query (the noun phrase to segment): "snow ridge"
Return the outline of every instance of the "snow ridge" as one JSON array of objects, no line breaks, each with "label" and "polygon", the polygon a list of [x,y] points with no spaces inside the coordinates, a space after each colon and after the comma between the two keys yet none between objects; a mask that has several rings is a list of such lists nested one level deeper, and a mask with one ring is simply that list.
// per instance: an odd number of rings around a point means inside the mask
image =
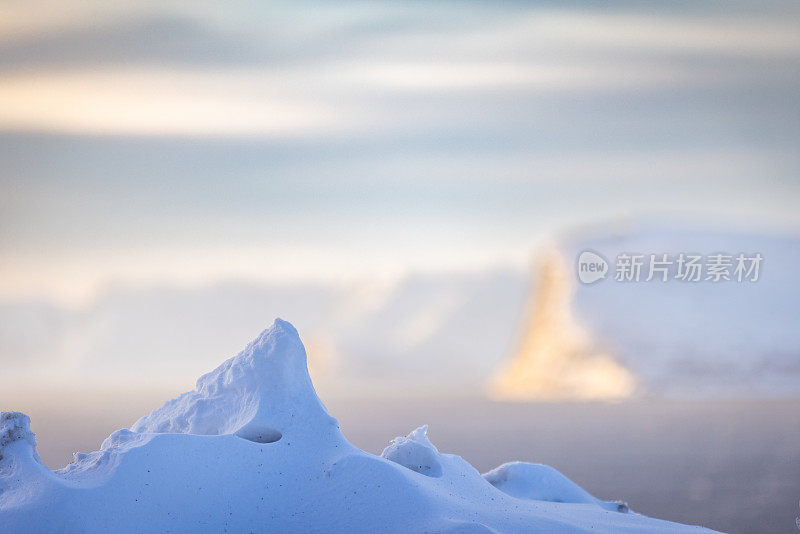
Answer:
[{"label": "snow ridge", "polygon": [[415,532],[520,534],[530,532],[546,534],[585,534],[589,532],[671,534],[712,531],[646,518],[615,504],[597,500],[554,469],[531,464],[506,464],[484,476],[458,455],[440,453],[426,436],[426,425],[394,440],[379,457],[350,445],[316,395],[306,367],[306,354],[295,328],[279,318],[241,352],[198,380],[195,390],[180,395],[127,428],[111,434],[99,451],[79,456],[65,469],[53,472],[40,463],[27,415],[3,412],[0,425],[0,532],[125,533],[148,532],[265,532],[398,533]]}]

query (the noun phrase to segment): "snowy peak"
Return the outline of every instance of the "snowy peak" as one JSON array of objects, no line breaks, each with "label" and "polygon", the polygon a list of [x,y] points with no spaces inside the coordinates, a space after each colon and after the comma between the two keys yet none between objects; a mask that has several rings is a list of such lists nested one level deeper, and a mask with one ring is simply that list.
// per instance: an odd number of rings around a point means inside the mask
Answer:
[{"label": "snowy peak", "polygon": [[235,434],[243,438],[264,443],[277,441],[288,431],[302,434],[319,425],[338,427],[335,420],[331,418],[317,396],[308,374],[306,352],[295,328],[287,322],[277,318],[272,326],[264,331],[241,352],[198,380],[196,390],[184,394],[166,403],[160,408],[136,422],[132,427],[132,431],[144,433],[184,433],[208,435]]},{"label": "snowy peak", "polygon": [[[25,448],[30,450],[34,459],[38,462],[40,462],[38,454],[36,451],[36,441],[34,433],[30,429],[30,420],[28,416],[22,413],[16,412],[0,412],[0,462],[6,457],[11,446],[16,443],[22,443]],[[14,447],[19,447],[22,445],[14,445]]]},{"label": "snowy peak", "polygon": [[239,354],[225,362],[213,371],[199,378],[196,385],[197,391],[209,397],[216,396],[228,390],[254,390],[284,385],[299,387],[309,380],[305,350],[295,328],[289,323],[277,318],[271,327],[265,330],[245,347]]}]

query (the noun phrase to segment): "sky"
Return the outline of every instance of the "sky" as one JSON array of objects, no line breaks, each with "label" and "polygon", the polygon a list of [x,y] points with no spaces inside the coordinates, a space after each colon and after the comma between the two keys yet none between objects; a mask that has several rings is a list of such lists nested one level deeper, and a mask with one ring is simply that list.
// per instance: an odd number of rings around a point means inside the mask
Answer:
[{"label": "sky", "polygon": [[[597,462],[598,430],[610,416],[609,434],[634,444],[635,453],[676,450],[653,438],[653,421],[666,430],[697,427],[697,436],[735,442],[765,458],[760,442],[728,439],[733,433],[786,444],[760,428],[796,406],[753,401],[797,396],[800,377],[800,284],[795,272],[800,248],[800,3],[793,1],[423,1],[113,0],[0,0],[0,409],[30,414],[45,462],[56,468],[76,450],[96,450],[105,436],[181,393],[281,317],[298,327],[316,390],[355,440],[371,435],[376,452],[397,432],[428,421],[440,436],[463,436],[477,457],[519,446],[531,461],[546,461],[547,444],[560,453],[549,458],[588,476],[610,462]],[[619,251],[763,253],[762,279],[756,284],[622,284],[609,280],[543,291],[546,252],[555,241],[565,256],[591,248],[611,261]],[[505,369],[526,379],[516,400],[537,399],[530,386],[588,383],[599,361],[629,380],[605,380],[622,400],[619,406],[533,407],[463,403],[464,399],[516,398],[496,390]],[[755,496],[772,501],[791,470],[764,469]],[[691,438],[682,450],[717,469],[724,447],[708,446],[706,457]],[[697,469],[705,493],[743,487],[722,476],[712,486]],[[586,392],[564,388],[549,400],[586,400]],[[592,444],[589,455],[563,445]]]},{"label": "sky", "polygon": [[795,3],[685,2],[658,4],[631,2],[394,2],[83,2],[65,9],[57,2],[5,0],[0,7],[0,295],[8,301],[42,301],[84,307],[113,285],[197,287],[229,279],[262,283],[316,282],[337,283],[366,277],[391,279],[410,272],[478,271],[498,267],[524,268],[536,246],[567,228],[620,217],[678,217],[714,225],[797,231],[800,159],[800,10]]}]

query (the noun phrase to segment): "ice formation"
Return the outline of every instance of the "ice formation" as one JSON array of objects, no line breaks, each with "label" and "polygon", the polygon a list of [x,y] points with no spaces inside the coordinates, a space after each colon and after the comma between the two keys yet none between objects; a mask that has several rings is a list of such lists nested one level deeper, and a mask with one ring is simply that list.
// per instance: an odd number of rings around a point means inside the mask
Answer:
[{"label": "ice formation", "polygon": [[563,259],[556,253],[551,253],[541,262],[538,279],[539,284],[532,302],[530,316],[520,347],[512,359],[502,368],[493,381],[489,393],[495,399],[516,401],[617,400],[631,396],[636,388],[635,376],[610,355],[599,349],[588,334],[576,323],[570,308],[572,297],[572,278]]},{"label": "ice formation", "polygon": [[196,389],[182,395],[105,440],[99,451],[80,455],[66,468],[53,472],[40,462],[26,415],[5,412],[0,420],[0,532],[316,532],[571,533],[706,532],[710,530],[652,519],[628,511],[625,505],[597,500],[551,467],[520,463],[505,464],[483,476],[459,456],[440,453],[426,436],[426,426],[395,439],[379,457],[351,446],[316,395],[306,368],[306,353],[294,327],[278,319],[240,353],[198,380]]}]

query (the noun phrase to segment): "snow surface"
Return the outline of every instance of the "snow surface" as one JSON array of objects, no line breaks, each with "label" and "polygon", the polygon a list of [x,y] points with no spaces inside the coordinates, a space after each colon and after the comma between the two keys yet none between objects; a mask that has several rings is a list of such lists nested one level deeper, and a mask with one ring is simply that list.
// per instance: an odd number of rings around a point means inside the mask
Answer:
[{"label": "snow surface", "polygon": [[95,453],[77,455],[73,464],[53,472],[39,461],[29,419],[24,414],[5,412],[0,420],[0,532],[431,532],[464,533],[712,532],[705,529],[647,518],[629,511],[624,504],[600,502],[551,467],[513,462],[482,475],[459,456],[440,453],[427,437],[425,426],[392,441],[380,457],[364,452],[349,443],[317,397],[307,371],[305,350],[294,327],[279,319],[241,352],[198,380],[196,390],[177,397],[126,429],[113,433]]}]

